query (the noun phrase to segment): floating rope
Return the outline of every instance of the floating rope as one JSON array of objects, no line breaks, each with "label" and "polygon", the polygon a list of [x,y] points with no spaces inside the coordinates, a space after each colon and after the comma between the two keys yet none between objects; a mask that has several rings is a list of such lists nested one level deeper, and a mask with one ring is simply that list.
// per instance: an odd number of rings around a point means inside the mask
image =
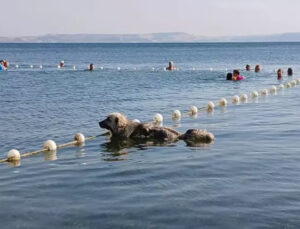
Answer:
[{"label": "floating rope", "polygon": [[[180,117],[189,116],[194,116],[198,115],[199,111],[201,111],[205,110],[209,113],[212,113],[217,106],[221,107],[225,107],[229,104],[226,98],[221,98],[218,103],[215,104],[214,102],[210,101],[207,103],[206,107],[202,107],[198,108],[197,106],[191,106],[189,112],[182,115],[181,111],[179,110],[174,110],[172,113],[172,120],[174,121],[178,121],[182,118]],[[242,94],[241,96],[235,95],[231,98],[232,104],[238,104],[241,102],[245,103],[248,102],[248,95],[246,94]],[[300,78],[296,79],[286,83],[285,86],[281,84],[278,87],[279,90],[283,90],[285,88],[289,88],[294,87],[298,84],[300,84]],[[262,96],[268,96],[269,93],[275,95],[277,92],[277,87],[273,85],[268,89],[263,89],[260,91]],[[158,113],[153,116],[153,123],[157,125],[161,126],[164,118],[161,114]],[[259,93],[257,91],[253,91],[249,96],[253,99],[257,99],[259,97]]]},{"label": "floating rope", "polygon": [[[211,67],[209,68],[204,68],[186,67],[188,68],[184,68],[184,70],[189,71],[193,71],[200,70],[213,72],[214,71],[228,72],[228,68],[222,69],[215,69]],[[63,66],[59,65],[51,66],[47,65],[46,70],[47,68],[68,69],[77,70],[77,67],[74,65]],[[14,64],[12,68],[17,69],[28,69],[28,65],[26,64],[18,65],[20,64]],[[167,71],[167,67],[150,67],[151,71],[153,72],[161,70],[163,71]],[[40,69],[44,69],[44,65],[40,64],[41,65],[35,64],[37,65],[30,64],[29,67],[29,69],[34,69],[38,68]],[[119,66],[115,67],[111,67],[110,69],[116,69],[117,71],[121,71],[121,67]],[[95,70],[99,69],[100,70],[104,70],[104,67],[102,66],[98,67],[100,68],[95,68]],[[177,68],[171,71],[178,71],[182,68],[176,67]],[[134,71],[138,70],[136,69],[138,68],[135,67],[131,68]],[[88,67],[80,70],[84,70],[89,69],[89,64]],[[130,68],[127,68],[124,70],[130,70]]]},{"label": "floating rope", "polygon": [[7,158],[2,159],[1,158],[0,163],[9,162],[19,161],[22,157],[23,158],[36,155],[41,153],[44,152],[51,151],[55,151],[58,149],[70,146],[78,145],[79,146],[84,144],[86,140],[87,141],[92,140],[98,137],[107,135],[107,133],[105,133],[98,135],[85,138],[85,136],[83,134],[79,133],[77,133],[74,138],[74,141],[66,143],[60,145],[56,145],[56,144],[53,140],[49,140],[44,143],[44,145],[43,149],[31,152],[29,152],[21,154],[20,153],[18,150],[14,149],[10,150],[8,153]]}]

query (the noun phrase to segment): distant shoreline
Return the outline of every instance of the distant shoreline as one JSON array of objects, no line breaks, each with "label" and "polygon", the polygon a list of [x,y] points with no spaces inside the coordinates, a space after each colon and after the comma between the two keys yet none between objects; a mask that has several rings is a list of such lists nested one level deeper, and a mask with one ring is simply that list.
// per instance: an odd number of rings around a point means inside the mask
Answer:
[{"label": "distant shoreline", "polygon": [[135,43],[250,43],[273,42],[300,42],[300,33],[288,33],[268,35],[244,36],[228,36],[214,37],[193,35],[186,33],[177,32],[173,33],[161,33],[139,34],[51,34],[39,36],[6,37],[0,37],[0,43],[126,43],[124,44]]},{"label": "distant shoreline", "polygon": [[33,44],[40,45],[44,44],[47,45],[53,45],[55,44],[60,45],[64,45],[71,44],[69,45],[80,44],[105,44],[110,45],[108,44],[114,45],[112,44],[119,45],[117,44],[138,45],[147,45],[154,44],[152,45],[158,44],[156,45],[163,44],[213,44],[269,44],[276,44],[274,43],[283,44],[300,43],[300,41],[250,41],[252,42],[240,41],[228,42],[224,41],[224,42],[219,41],[217,42],[0,42],[1,46],[3,44],[13,45],[11,44],[22,44],[35,45]]}]

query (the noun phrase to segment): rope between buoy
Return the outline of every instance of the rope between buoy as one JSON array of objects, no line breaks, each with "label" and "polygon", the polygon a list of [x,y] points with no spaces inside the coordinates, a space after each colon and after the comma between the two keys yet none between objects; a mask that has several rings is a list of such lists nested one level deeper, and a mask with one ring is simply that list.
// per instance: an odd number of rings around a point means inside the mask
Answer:
[{"label": "rope between buoy", "polygon": [[[36,151],[24,153],[20,155],[21,157],[22,158],[23,158],[36,155],[41,153],[49,151],[48,149],[41,149]],[[58,145],[57,148],[58,149],[66,147],[75,145],[79,145],[78,142],[79,141],[74,140],[76,141],[69,142],[62,144]],[[101,136],[105,136],[109,133],[105,132],[107,133],[100,134],[98,135],[85,138],[85,141],[93,140],[94,139]],[[0,163],[3,163],[8,162],[8,158],[3,158],[5,159],[0,159]]]}]

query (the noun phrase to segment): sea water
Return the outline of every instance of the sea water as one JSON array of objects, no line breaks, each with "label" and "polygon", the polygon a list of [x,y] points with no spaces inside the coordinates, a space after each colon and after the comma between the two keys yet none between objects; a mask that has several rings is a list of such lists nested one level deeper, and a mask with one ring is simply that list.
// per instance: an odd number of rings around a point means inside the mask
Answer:
[{"label": "sea water", "polygon": [[[108,137],[103,136],[87,142],[84,146],[59,149],[56,153],[47,153],[21,159],[21,165],[0,164],[0,208],[1,228],[208,228],[300,228],[300,151],[299,134],[300,112],[299,87],[278,91],[276,95],[271,95],[235,105],[230,102],[233,96],[275,86],[300,77],[300,43],[209,43],[205,44],[0,44],[0,59],[7,59],[11,64],[9,71],[0,73],[0,156],[4,159],[10,149],[15,148],[24,153],[41,149],[45,140],[52,139],[59,144],[71,141],[77,132],[90,136],[105,132],[99,128],[98,122],[112,112],[120,112],[133,119],[149,122],[155,113],[161,113],[164,117],[164,125],[183,132],[191,128],[207,129],[215,135],[215,143],[201,147],[187,147],[183,141],[164,146],[151,146],[143,145],[131,146],[110,144]],[[201,111],[197,117],[183,117],[180,122],[172,122],[172,111],[177,109],[186,114],[192,104],[202,108],[209,101],[217,102],[223,97],[228,98],[229,106],[225,109],[216,108],[212,115]],[[241,82],[225,81],[226,73],[235,69],[244,69],[246,64],[250,64],[253,69],[256,64],[261,64],[263,70],[259,73],[240,71],[247,79]],[[181,70],[170,72],[163,70],[171,59]],[[285,73],[283,82],[278,82],[274,69],[283,68]],[[286,76],[287,67],[294,68],[294,77]],[[90,63],[94,63],[96,71],[85,71]],[[61,60],[65,61],[65,68],[59,70],[57,66]]]}]

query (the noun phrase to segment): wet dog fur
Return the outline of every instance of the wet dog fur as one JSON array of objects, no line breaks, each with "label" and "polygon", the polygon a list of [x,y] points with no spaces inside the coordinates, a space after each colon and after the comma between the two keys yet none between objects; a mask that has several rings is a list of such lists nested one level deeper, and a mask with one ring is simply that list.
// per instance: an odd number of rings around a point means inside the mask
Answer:
[{"label": "wet dog fur", "polygon": [[179,140],[184,140],[188,146],[200,146],[204,144],[211,144],[214,140],[214,135],[206,130],[190,129],[183,134],[177,131],[167,127],[157,127],[149,123],[137,123],[130,120],[124,115],[120,113],[112,113],[103,121],[99,122],[99,127],[109,130],[114,140],[118,139],[122,140],[127,139],[132,139],[135,143],[143,141],[149,141],[160,144],[166,144],[178,141]]}]

